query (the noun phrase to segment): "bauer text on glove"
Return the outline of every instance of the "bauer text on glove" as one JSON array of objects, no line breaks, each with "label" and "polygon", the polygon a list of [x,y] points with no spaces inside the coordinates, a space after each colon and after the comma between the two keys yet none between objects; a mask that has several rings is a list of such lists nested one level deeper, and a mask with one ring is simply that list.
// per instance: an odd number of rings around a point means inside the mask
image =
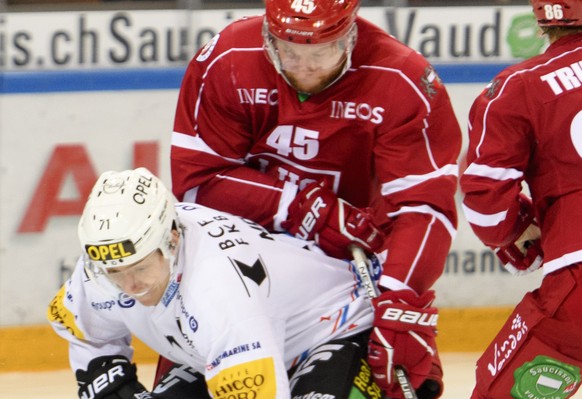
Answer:
[{"label": "bauer text on glove", "polygon": [[434,291],[428,291],[420,296],[410,290],[386,291],[373,300],[375,312],[373,327],[369,342],[368,361],[371,367],[375,381],[385,392],[390,397],[401,397],[400,388],[394,374],[394,366],[401,366],[407,373],[411,383],[416,390],[427,378],[430,372],[436,349],[435,337],[438,312],[436,308],[431,306],[434,299]]},{"label": "bauer text on glove", "polygon": [[94,359],[90,362],[86,371],[82,370],[76,370],[76,377],[78,384],[78,394],[80,399],[145,399],[151,397],[145,388],[137,379],[136,366],[123,356],[103,356]]},{"label": "bauer text on glove", "polygon": [[358,245],[367,251],[372,252],[379,250],[383,243],[384,236],[380,229],[374,224],[372,216],[368,209],[359,209],[338,197],[330,190],[317,183],[312,183],[300,191],[289,206],[288,213],[288,219],[282,223],[282,227],[298,238],[306,240],[314,240],[328,255],[339,258],[350,258],[348,247],[352,244]]}]

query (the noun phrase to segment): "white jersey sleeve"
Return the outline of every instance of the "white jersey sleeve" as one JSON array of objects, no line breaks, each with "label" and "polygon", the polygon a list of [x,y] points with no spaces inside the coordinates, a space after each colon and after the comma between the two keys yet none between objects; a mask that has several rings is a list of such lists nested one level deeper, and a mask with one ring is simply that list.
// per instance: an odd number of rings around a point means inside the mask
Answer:
[{"label": "white jersey sleeve", "polygon": [[119,307],[130,305],[136,301],[121,293],[117,298],[102,291],[86,274],[83,265],[83,261],[80,257],[71,277],[62,287],[51,302],[48,311],[48,318],[55,331],[62,337],[70,342],[69,356],[71,368],[75,370],[81,369],[85,370],[89,362],[98,356],[113,355],[121,355],[131,359],[133,355],[133,350],[130,345],[132,334],[119,316]]}]

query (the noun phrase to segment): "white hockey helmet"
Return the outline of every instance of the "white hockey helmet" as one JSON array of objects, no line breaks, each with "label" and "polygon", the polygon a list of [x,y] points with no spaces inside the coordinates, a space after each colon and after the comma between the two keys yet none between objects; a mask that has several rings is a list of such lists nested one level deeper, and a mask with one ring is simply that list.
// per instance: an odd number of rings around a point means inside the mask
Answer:
[{"label": "white hockey helmet", "polygon": [[159,179],[145,168],[117,172],[112,170],[101,175],[94,186],[85,207],[78,226],[78,235],[87,261],[93,270],[98,269],[104,272],[111,267],[119,267],[133,264],[143,259],[155,250],[159,248],[165,258],[172,259],[172,229],[177,227],[177,217],[175,209],[175,198]]}]

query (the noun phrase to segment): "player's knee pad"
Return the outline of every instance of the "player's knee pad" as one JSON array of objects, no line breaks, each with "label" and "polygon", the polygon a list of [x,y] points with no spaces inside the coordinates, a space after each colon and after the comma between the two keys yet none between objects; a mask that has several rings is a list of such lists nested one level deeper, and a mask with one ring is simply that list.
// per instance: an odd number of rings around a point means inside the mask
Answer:
[{"label": "player's knee pad", "polygon": [[[543,398],[556,398],[563,399],[571,397],[578,389],[581,381],[582,357],[565,353],[558,339],[547,339],[552,333],[557,337],[568,334],[562,330],[571,324],[551,318],[562,306],[571,306],[569,299],[574,291],[578,289],[568,273],[556,277],[564,283],[560,290],[549,294],[543,283],[541,289],[533,293],[528,293],[515,309],[500,331],[478,361],[476,375],[476,386],[471,399]],[[553,331],[557,325],[563,327]],[[551,282],[553,287],[556,281]]]}]

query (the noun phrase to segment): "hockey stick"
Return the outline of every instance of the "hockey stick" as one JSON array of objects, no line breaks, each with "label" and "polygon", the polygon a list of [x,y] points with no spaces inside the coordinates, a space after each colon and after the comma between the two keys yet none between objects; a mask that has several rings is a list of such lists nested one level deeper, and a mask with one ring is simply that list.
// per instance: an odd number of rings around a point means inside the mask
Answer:
[{"label": "hockey stick", "polygon": [[[370,300],[377,297],[378,293],[369,272],[368,264],[368,260],[363,250],[359,246],[351,245],[350,248],[355,265],[362,284],[366,290],[367,295]],[[397,379],[405,399],[418,399],[418,398],[405,371],[401,366],[394,366],[394,374]]]}]

